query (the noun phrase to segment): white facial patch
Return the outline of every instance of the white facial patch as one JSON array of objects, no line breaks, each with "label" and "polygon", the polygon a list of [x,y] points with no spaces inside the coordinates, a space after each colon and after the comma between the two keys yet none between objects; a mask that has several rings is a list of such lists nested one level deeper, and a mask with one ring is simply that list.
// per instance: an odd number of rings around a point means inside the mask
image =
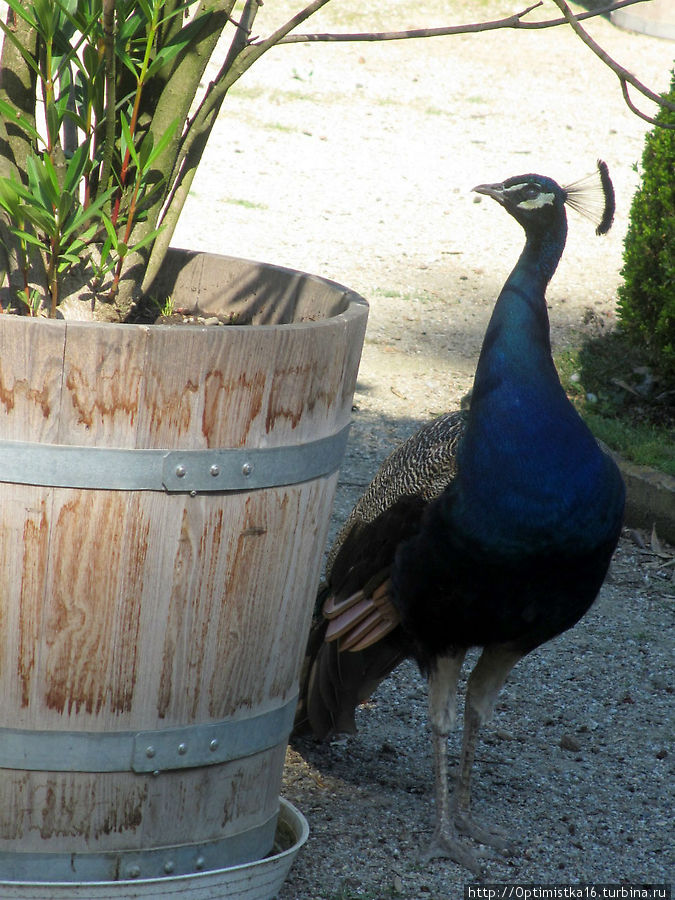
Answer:
[{"label": "white facial patch", "polygon": [[548,205],[552,205],[555,201],[555,195],[552,193],[540,193],[534,198],[523,201],[517,204],[519,208],[527,210],[538,209]]},{"label": "white facial patch", "polygon": [[514,184],[504,188],[504,193],[513,193],[521,191],[531,183],[528,182]]},{"label": "white facial patch", "polygon": [[[539,209],[547,205],[553,205],[555,201],[555,194],[551,193],[538,192],[535,196],[522,200],[516,204],[518,208],[525,210]],[[517,194],[524,191],[529,188],[531,193],[534,186],[529,182],[511,185],[503,191],[506,194]]]},{"label": "white facial patch", "polygon": [[555,202],[555,194],[538,194],[530,200],[523,200],[518,205],[518,209],[540,209],[544,206],[552,206]]}]

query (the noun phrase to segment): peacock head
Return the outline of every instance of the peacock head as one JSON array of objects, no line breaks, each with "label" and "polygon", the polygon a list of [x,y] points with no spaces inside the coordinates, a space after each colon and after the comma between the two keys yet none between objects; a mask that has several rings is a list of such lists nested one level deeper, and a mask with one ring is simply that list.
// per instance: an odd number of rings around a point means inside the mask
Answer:
[{"label": "peacock head", "polygon": [[614,191],[606,163],[598,159],[597,172],[563,188],[549,177],[532,174],[512,177],[500,183],[478,185],[472,190],[494,198],[516,219],[527,232],[550,228],[565,215],[564,208],[566,204],[581,214],[595,222],[597,235],[608,233],[612,223],[615,209]]}]

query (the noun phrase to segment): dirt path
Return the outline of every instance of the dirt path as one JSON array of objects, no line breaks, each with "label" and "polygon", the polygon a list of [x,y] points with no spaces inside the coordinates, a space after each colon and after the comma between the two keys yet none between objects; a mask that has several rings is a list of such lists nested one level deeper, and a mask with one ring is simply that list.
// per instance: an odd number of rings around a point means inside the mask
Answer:
[{"label": "dirt path", "polygon": [[[567,183],[591,171],[598,155],[607,160],[616,186],[619,212],[611,235],[597,240],[590,224],[571,215],[569,245],[549,292],[553,340],[560,347],[580,330],[612,322],[628,210],[646,126],[624,107],[617,80],[564,29],[545,32],[512,32],[383,45],[298,45],[278,49],[255,66],[229,96],[176,237],[175,244],[269,261],[329,276],[361,292],[372,304],[349,452],[343,468],[332,527],[334,532],[386,453],[421,421],[456,405],[471,383],[480,341],[497,292],[520,250],[521,232],[506,214],[469,191],[474,184],[535,170]],[[479,752],[475,794],[477,814],[495,819],[521,838],[518,856],[490,864],[491,880],[513,882],[664,881],[673,874],[673,778],[672,591],[664,561],[625,539],[599,603],[575,629],[522,662],[511,677]],[[289,752],[284,792],[309,818],[312,834],[280,896],[281,900],[461,898],[466,873],[450,863],[419,864],[418,851],[429,838],[431,810],[430,750],[425,717],[425,687],[412,665],[405,665],[360,713],[360,734],[323,748],[306,741]],[[458,2],[393,0],[364,4],[333,0],[310,30],[392,28],[465,21],[514,11],[512,3]],[[588,27],[610,53],[655,89],[667,88],[675,45],[619,31],[603,20]],[[282,0],[263,7],[270,16],[298,8]]]}]

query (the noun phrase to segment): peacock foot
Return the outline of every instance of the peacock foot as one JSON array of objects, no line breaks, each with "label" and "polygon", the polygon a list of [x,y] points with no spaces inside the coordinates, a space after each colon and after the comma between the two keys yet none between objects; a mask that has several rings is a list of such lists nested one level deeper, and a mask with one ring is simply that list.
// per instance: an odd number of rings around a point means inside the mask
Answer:
[{"label": "peacock foot", "polygon": [[478,877],[484,877],[485,869],[480,859],[481,855],[480,851],[475,851],[466,846],[462,841],[457,831],[452,828],[436,828],[431,843],[423,857],[423,862],[428,862],[434,859],[448,859],[467,869]]},{"label": "peacock foot", "polygon": [[446,821],[436,826],[431,843],[423,858],[425,862],[440,858],[450,859],[479,877],[485,876],[485,865],[487,854],[482,849],[472,849],[464,842],[467,837],[480,844],[497,851],[504,856],[511,856],[515,851],[515,844],[507,838],[503,830],[495,826],[483,826],[475,822],[468,813],[460,813],[456,812],[450,822]]},{"label": "peacock foot", "polygon": [[470,837],[476,842],[492,848],[507,856],[514,855],[516,847],[513,841],[509,840],[504,830],[496,826],[483,826],[473,820],[469,813],[455,812],[454,819],[456,829],[458,833]]}]

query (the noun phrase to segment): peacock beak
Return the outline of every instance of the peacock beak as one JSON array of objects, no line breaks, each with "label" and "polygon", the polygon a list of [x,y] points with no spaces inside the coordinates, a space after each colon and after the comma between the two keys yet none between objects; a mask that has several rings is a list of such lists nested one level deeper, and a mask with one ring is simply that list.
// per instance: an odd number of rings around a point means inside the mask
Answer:
[{"label": "peacock beak", "polygon": [[503,204],[504,202],[504,183],[496,183],[494,184],[482,184],[478,185],[472,189],[475,192],[487,195]]}]

